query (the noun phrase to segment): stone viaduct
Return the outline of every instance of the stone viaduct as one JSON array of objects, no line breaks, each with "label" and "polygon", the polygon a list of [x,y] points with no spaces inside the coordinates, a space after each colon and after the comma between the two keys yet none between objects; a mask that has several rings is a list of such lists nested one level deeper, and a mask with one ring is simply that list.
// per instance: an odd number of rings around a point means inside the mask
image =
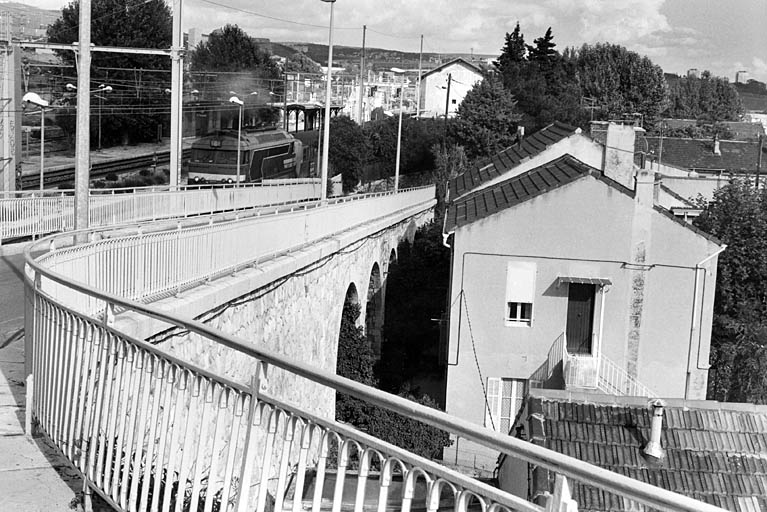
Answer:
[{"label": "stone viaduct", "polygon": [[[296,250],[285,250],[234,273],[156,302],[157,308],[197,319],[223,332],[332,373],[336,371],[337,349],[342,310],[345,300],[357,302],[362,310],[357,323],[363,327],[375,351],[380,353],[386,279],[391,262],[397,259],[397,245],[404,240],[412,241],[418,227],[433,218],[433,188],[420,201],[388,213],[379,200],[358,201],[351,207],[364,208],[367,221],[311,242]],[[166,330],[163,324],[130,315],[116,318],[116,327],[141,339],[146,339],[177,356],[210,371],[238,382],[247,383],[254,374],[256,365],[253,359],[196,335],[174,329]],[[328,388],[307,381],[297,384],[296,377],[271,368],[268,377],[269,393],[324,417],[332,417],[334,413],[334,395]],[[270,218],[260,220],[259,236],[271,237]],[[302,217],[310,212],[295,214],[289,229],[302,229]],[[337,215],[344,216],[344,205],[339,205]]]}]

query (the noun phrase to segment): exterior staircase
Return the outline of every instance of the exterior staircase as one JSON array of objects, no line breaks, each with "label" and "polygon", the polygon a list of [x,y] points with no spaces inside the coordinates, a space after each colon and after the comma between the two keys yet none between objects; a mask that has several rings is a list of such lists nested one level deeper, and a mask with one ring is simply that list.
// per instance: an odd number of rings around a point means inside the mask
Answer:
[{"label": "exterior staircase", "polygon": [[594,355],[568,354],[566,336],[563,332],[554,342],[549,351],[547,359],[534,373],[531,377],[530,382],[531,387],[591,390],[611,395],[657,397],[657,395],[618,365],[601,353]]}]

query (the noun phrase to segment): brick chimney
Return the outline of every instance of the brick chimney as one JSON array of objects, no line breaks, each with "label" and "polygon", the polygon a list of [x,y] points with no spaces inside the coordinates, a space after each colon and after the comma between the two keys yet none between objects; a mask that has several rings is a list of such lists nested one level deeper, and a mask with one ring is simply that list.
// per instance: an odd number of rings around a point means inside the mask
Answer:
[{"label": "brick chimney", "polygon": [[621,124],[610,122],[607,126],[603,170],[604,174],[619,183],[630,189],[634,189],[634,149],[636,134],[636,130],[634,126],[630,124]]}]

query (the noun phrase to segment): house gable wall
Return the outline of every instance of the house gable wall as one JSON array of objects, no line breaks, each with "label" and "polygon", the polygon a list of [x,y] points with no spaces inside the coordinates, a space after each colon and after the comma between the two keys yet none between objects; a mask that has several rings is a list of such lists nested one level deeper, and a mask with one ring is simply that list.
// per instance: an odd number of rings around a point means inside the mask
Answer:
[{"label": "house gable wall", "polygon": [[[662,396],[684,397],[692,315],[693,270],[655,266],[643,273],[642,304],[636,304],[636,268],[624,263],[633,261],[632,232],[637,207],[633,196],[592,176],[588,176],[458,229],[453,240],[454,253],[452,273],[447,385],[447,412],[483,425],[485,417],[482,385],[490,377],[528,379],[546,358],[550,347],[566,327],[568,284],[557,285],[559,276],[599,277],[613,281],[605,295],[602,353],[624,369],[629,355],[628,333],[634,325],[639,349],[635,355],[638,379]],[[650,207],[642,217],[649,219],[652,236],[645,247],[645,262],[692,267],[719,247]],[[511,261],[535,262],[537,268],[532,326],[507,326],[505,320],[506,265]],[[459,463],[467,444],[463,441],[445,454],[448,461]],[[705,309],[712,307],[714,275],[709,275]],[[494,464],[494,453],[483,459],[473,452],[471,464]],[[706,358],[711,329],[701,337],[705,345],[700,358]],[[695,381],[705,395],[705,385],[698,374]],[[594,332],[599,335],[599,320],[596,314]]]}]

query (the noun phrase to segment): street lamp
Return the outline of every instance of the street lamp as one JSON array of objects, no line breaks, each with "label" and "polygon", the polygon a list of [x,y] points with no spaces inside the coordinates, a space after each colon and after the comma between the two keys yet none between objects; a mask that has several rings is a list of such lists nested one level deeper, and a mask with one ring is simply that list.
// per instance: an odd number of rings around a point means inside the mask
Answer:
[{"label": "street lamp", "polygon": [[236,163],[237,167],[236,174],[236,186],[239,187],[240,185],[240,175],[241,153],[241,134],[244,102],[236,96],[231,96],[229,102],[239,105],[239,121],[238,126],[237,149],[237,154]]},{"label": "street lamp", "polygon": [[22,101],[24,102],[31,103],[40,107],[41,111],[41,145],[40,168],[40,191],[44,191],[44,154],[45,156],[44,144],[45,134],[44,136],[45,124],[45,107],[49,106],[49,102],[42,99],[37,93],[29,92],[23,96]]},{"label": "street lamp", "polygon": [[[100,93],[109,93],[113,91],[112,87],[102,83],[98,88],[89,92],[99,99],[98,124],[98,150],[102,150],[102,114],[104,97],[97,94]],[[78,87],[68,82],[65,86],[67,90],[76,91]],[[170,93],[170,90],[166,88],[166,92]]]},{"label": "street lamp", "polygon": [[333,24],[334,6],[335,0],[322,0],[323,2],[330,3],[329,38],[328,49],[328,62],[326,76],[325,122],[323,134],[322,162],[321,179],[321,200],[324,205],[327,199],[328,165],[329,143],[329,130],[331,94],[333,55]]},{"label": "street lamp", "polygon": [[405,82],[404,77],[405,70],[394,67],[390,70],[396,74],[401,74],[403,79],[400,91],[399,114],[398,128],[395,173],[394,192],[398,193],[399,175],[400,168],[401,142],[402,123],[403,111],[403,106],[404,86]]}]

